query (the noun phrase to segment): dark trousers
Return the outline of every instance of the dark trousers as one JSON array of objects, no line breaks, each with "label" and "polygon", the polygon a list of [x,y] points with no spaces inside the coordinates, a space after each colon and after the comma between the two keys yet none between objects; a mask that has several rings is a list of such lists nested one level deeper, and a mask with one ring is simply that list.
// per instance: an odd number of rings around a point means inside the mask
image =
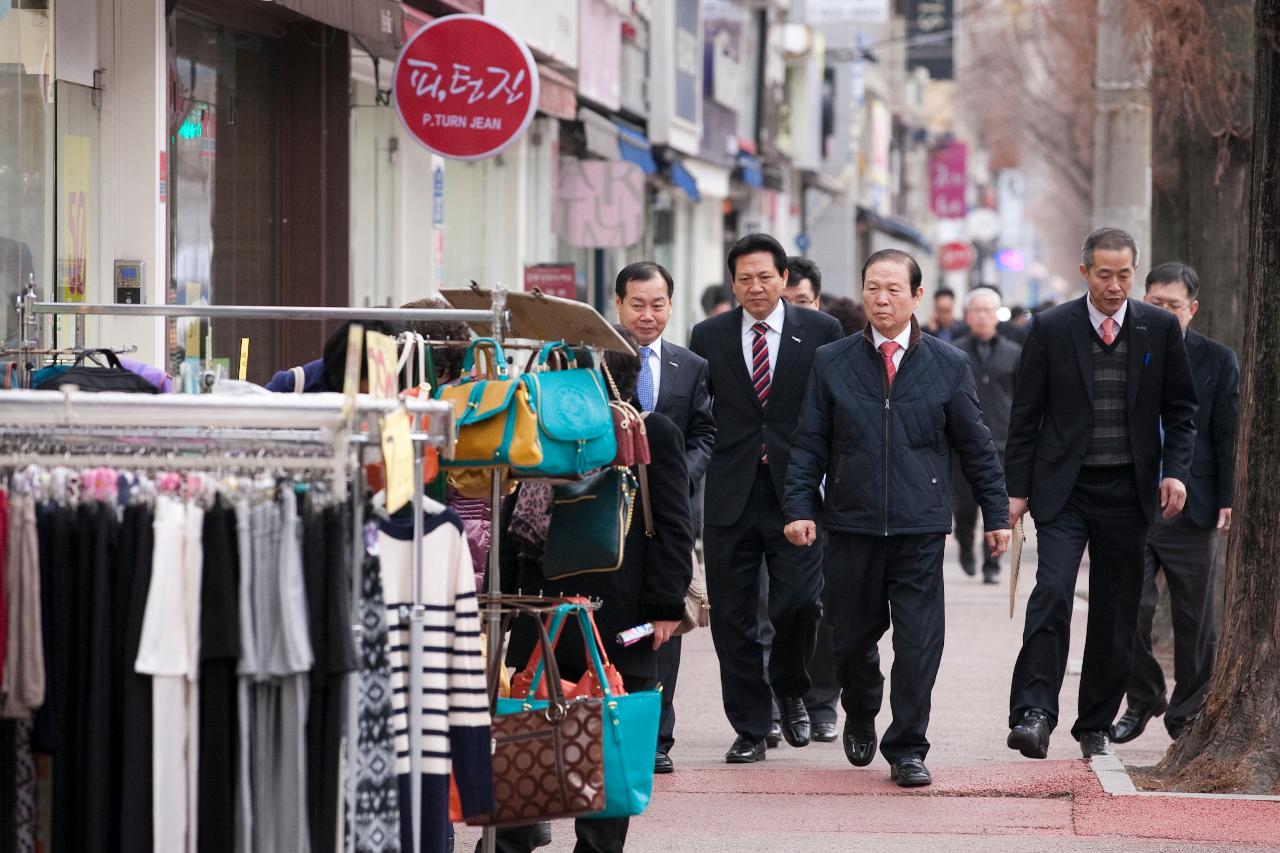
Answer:
[{"label": "dark trousers", "polygon": [[[629,818],[603,819],[590,819],[578,818],[574,823],[577,841],[573,849],[574,853],[622,853],[629,828]],[[536,831],[536,826],[520,826],[499,829],[496,834],[496,853],[528,853],[532,852]],[[631,676],[623,673],[623,682],[628,693],[654,689],[656,684],[654,679]],[[482,845],[477,843],[477,853]]]},{"label": "dark trousers", "polygon": [[939,668],[944,643],[945,623],[942,570],[945,537],[944,533],[886,537],[828,532],[826,553],[827,607],[833,626],[837,678],[842,689],[842,705],[852,724],[872,724],[882,705],[884,682],[877,643],[892,623],[894,656],[891,674],[890,699],[893,720],[881,741],[881,753],[890,762],[910,755],[923,759],[930,749],[926,734],[931,708],[931,693]]},{"label": "dark trousers", "polygon": [[1216,634],[1212,604],[1213,570],[1217,539],[1216,530],[1197,527],[1183,513],[1170,521],[1158,520],[1148,532],[1145,554],[1145,569],[1138,623],[1133,671],[1128,684],[1127,699],[1131,707],[1145,709],[1161,705],[1167,700],[1164,672],[1152,653],[1152,623],[1158,600],[1155,574],[1162,571],[1169,588],[1175,644],[1174,665],[1175,684],[1165,717],[1166,727],[1174,733],[1201,709],[1207,692],[1216,648]]},{"label": "dark trousers", "polygon": [[[818,627],[814,652],[808,668],[812,687],[804,694],[803,701],[812,722],[836,722],[840,691],[835,669],[833,639],[834,628],[825,614]],[[768,576],[762,565],[761,586],[758,615],[762,641],[765,646],[766,669],[773,637],[773,629],[768,617],[769,597]],[[780,713],[775,700],[771,710],[773,722],[780,722]]]},{"label": "dark trousers", "polygon": [[[711,603],[711,632],[719,661],[723,701],[726,715],[736,732],[755,741],[763,740],[771,724],[771,698],[802,698],[811,686],[807,668],[814,652],[817,626],[821,618],[822,550],[817,546],[802,548],[791,545],[782,533],[785,523],[767,465],[759,466],[742,518],[733,526],[707,525],[705,534],[708,592]],[[774,631],[767,663],[758,610],[761,559],[766,563],[769,587],[768,621]]]},{"label": "dark trousers", "polygon": [[1089,610],[1077,718],[1071,734],[1078,739],[1083,731],[1107,731],[1116,717],[1130,675],[1142,584],[1147,521],[1138,502],[1137,487],[1131,468],[1083,468],[1065,507],[1053,518],[1036,524],[1039,560],[1035,587],[1028,603],[1022,646],[1012,677],[1010,726],[1016,726],[1027,709],[1043,709],[1055,726],[1059,716],[1059,695],[1068,659],[1071,621],[1078,570],[1086,545],[1090,556]]},{"label": "dark trousers", "polygon": [[673,703],[680,663],[682,637],[673,635],[657,652],[657,681],[662,687],[662,707],[659,726],[657,751],[665,754],[670,752],[674,744],[674,730],[676,718]]},{"label": "dark trousers", "polygon": [[[955,533],[962,565],[972,568],[976,567],[976,560],[974,550],[975,531],[978,530],[979,507],[971,501],[964,503],[957,503],[954,508]],[[986,546],[984,535],[979,533],[977,546],[982,555],[982,573],[984,577],[998,577],[1001,569],[1000,558],[992,556]]]}]

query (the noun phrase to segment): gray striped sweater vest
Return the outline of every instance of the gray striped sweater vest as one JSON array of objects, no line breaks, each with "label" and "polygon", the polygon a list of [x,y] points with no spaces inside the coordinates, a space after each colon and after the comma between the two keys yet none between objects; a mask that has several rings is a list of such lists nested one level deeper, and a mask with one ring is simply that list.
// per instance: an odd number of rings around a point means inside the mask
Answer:
[{"label": "gray striped sweater vest", "polygon": [[1127,406],[1127,386],[1128,324],[1126,322],[1110,349],[1105,346],[1095,332],[1091,336],[1091,361],[1093,376],[1093,418],[1089,441],[1083,465],[1088,466],[1115,466],[1132,464],[1133,460],[1129,429]]}]

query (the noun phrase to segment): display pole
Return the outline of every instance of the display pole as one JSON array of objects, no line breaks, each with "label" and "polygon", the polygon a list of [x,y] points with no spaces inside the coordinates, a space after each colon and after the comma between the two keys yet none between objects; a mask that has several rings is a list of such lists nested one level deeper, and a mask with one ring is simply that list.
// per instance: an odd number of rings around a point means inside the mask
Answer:
[{"label": "display pole", "polygon": [[[503,471],[495,468],[492,473],[490,550],[487,577],[487,588],[491,599],[487,607],[488,629],[489,670],[497,673],[504,644],[501,634],[502,624],[501,608],[497,598],[501,591],[500,565],[501,511]],[[492,337],[501,343],[505,332],[506,290],[499,284],[492,290]],[[482,853],[496,853],[496,828],[485,826],[482,837]]]},{"label": "display pole", "polygon": [[[422,811],[421,791],[422,781],[422,702],[424,612],[421,583],[422,561],[424,456],[422,441],[415,439],[413,443],[414,453],[414,486],[412,502],[413,521],[412,574],[413,603],[409,616],[410,640],[408,681],[409,699],[409,730],[408,735],[411,803],[410,804],[413,850],[420,850]],[[413,423],[413,432],[417,434],[421,425],[416,416]]]}]

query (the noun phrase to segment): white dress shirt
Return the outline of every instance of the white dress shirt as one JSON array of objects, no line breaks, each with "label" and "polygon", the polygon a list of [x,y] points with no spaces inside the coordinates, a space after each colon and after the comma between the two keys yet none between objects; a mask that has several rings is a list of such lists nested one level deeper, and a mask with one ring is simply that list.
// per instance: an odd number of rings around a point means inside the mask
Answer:
[{"label": "white dress shirt", "polygon": [[[1108,316],[1098,309],[1086,295],[1086,303],[1091,324],[1099,338],[1103,338],[1102,323]],[[1126,300],[1111,318],[1115,320],[1115,334],[1118,335],[1126,317],[1128,300]]]},{"label": "white dress shirt", "polygon": [[659,396],[662,367],[661,351],[662,347],[662,339],[659,337],[648,345],[651,351],[648,357],[653,387],[653,399],[655,407]]},{"label": "white dress shirt", "polygon": [[[909,322],[901,333],[892,339],[898,343],[899,347],[893,356],[893,361],[895,370],[899,368],[908,346],[910,342],[911,332],[911,325]],[[891,339],[883,335],[872,326],[874,344],[878,352],[881,345]]]},{"label": "white dress shirt", "polygon": [[[785,302],[780,298],[775,308],[763,322],[769,327],[764,336],[768,349],[769,367],[771,380],[776,371],[776,367],[785,317]],[[753,351],[755,336],[754,325],[759,321],[744,309],[742,316],[742,348],[748,376],[752,375],[754,362]]]}]

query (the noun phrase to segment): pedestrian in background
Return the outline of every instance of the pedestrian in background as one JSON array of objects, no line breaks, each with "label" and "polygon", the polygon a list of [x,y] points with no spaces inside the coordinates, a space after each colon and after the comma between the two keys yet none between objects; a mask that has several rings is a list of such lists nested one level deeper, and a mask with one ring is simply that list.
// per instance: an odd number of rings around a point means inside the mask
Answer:
[{"label": "pedestrian in background", "polygon": [[950,343],[956,338],[967,333],[964,323],[955,319],[955,307],[956,295],[954,291],[946,287],[940,287],[935,291],[933,299],[933,313],[928,323],[925,327],[925,331],[942,341]]},{"label": "pedestrian in background", "polygon": [[[893,719],[880,747],[900,787],[926,786],[933,780],[924,762],[930,746],[926,733],[944,639],[943,566],[945,538],[951,527],[949,459],[956,454],[984,512],[988,547],[999,555],[1008,545],[1007,501],[996,451],[980,415],[972,374],[961,352],[922,332],[914,314],[923,295],[920,269],[910,254],[886,249],[870,256],[863,269],[863,302],[871,317],[865,332],[821,349],[816,356],[791,457],[785,493],[786,538],[797,547],[812,547],[818,540],[817,520],[821,517],[826,535],[826,602],[834,625],[837,667],[846,717],[843,739],[847,758],[857,767],[873,761],[876,744],[875,718],[882,706],[883,682],[877,644],[892,622],[894,655],[890,695]],[[826,477],[826,493],[819,498],[819,485]]]},{"label": "pedestrian in background", "polygon": [[[806,746],[810,737],[810,722],[802,700],[810,685],[808,670],[821,614],[821,555],[818,549],[795,547],[783,536],[782,488],[805,385],[816,348],[841,338],[840,323],[822,313],[793,307],[780,298],[789,278],[786,252],[772,236],[751,233],[732,245],[727,261],[739,307],[695,325],[690,348],[708,361],[717,439],[706,480],[704,541],[713,639],[719,661],[724,710],[737,735],[725,758],[728,763],[750,763],[764,759],[774,695],[781,709],[783,735],[792,746]],[[769,619],[774,631],[767,678],[757,610],[762,559],[769,575]]]},{"label": "pedestrian in background", "polygon": [[[1157,518],[1148,532],[1133,670],[1128,683],[1126,710],[1112,728],[1113,741],[1123,743],[1138,738],[1151,718],[1164,713],[1166,729],[1175,740],[1201,709],[1208,687],[1217,645],[1212,596],[1214,559],[1220,533],[1230,529],[1240,367],[1232,349],[1189,328],[1198,308],[1199,279],[1194,269],[1182,263],[1166,263],[1156,267],[1147,275],[1145,302],[1172,312],[1181,326],[1199,403],[1185,510],[1172,520]],[[1152,652],[1152,623],[1158,599],[1155,574],[1162,572],[1169,590],[1174,636],[1174,690],[1168,698],[1163,670]]]},{"label": "pedestrian in background", "polygon": [[1195,439],[1196,393],[1179,322],[1168,312],[1129,298],[1138,259],[1134,237],[1119,228],[1104,227],[1091,232],[1084,242],[1079,270],[1089,294],[1037,315],[1024,348],[1015,387],[1006,454],[1010,520],[1015,521],[1030,508],[1036,523],[1039,566],[1027,609],[1022,645],[1012,677],[1008,746],[1031,758],[1046,758],[1051,733],[1059,719],[1059,695],[1067,664],[1077,573],[1086,545],[1090,554],[1088,625],[1079,690],[1078,715],[1072,730],[1085,758],[1112,753],[1109,734],[1130,677],[1145,563],[1146,530],[1158,514],[1170,520],[1183,510]]},{"label": "pedestrian in background", "polygon": [[[953,341],[953,345],[966,354],[974,377],[983,420],[990,432],[1003,467],[1014,381],[1022,346],[1009,340],[998,331],[998,313],[1002,300],[994,289],[982,287],[969,292],[965,300],[965,324],[969,333]],[[955,516],[955,532],[962,569],[969,576],[975,576],[977,570],[974,549],[974,534],[979,508],[957,460],[952,465],[952,493]],[[998,584],[1000,559],[984,549],[982,571],[984,584]]]},{"label": "pedestrian in background", "polygon": [[[652,261],[642,261],[625,266],[615,279],[615,308],[621,325],[635,337],[640,358],[633,402],[644,412],[658,412],[670,419],[681,432],[684,444],[690,497],[694,496],[707,467],[715,441],[715,429],[708,386],[708,366],[706,360],[683,347],[662,339],[670,318],[674,281],[667,269]],[[681,637],[673,636],[658,651],[658,680],[662,687],[662,710],[654,773],[670,773],[675,769],[669,755],[674,743],[675,712],[673,703],[680,661]],[[692,523],[695,534],[700,527],[700,507],[692,507]]]},{"label": "pedestrian in background", "polygon": [[832,297],[822,309],[831,316],[835,317],[840,323],[845,336],[859,333],[866,326],[867,320],[863,307],[849,297]]}]

